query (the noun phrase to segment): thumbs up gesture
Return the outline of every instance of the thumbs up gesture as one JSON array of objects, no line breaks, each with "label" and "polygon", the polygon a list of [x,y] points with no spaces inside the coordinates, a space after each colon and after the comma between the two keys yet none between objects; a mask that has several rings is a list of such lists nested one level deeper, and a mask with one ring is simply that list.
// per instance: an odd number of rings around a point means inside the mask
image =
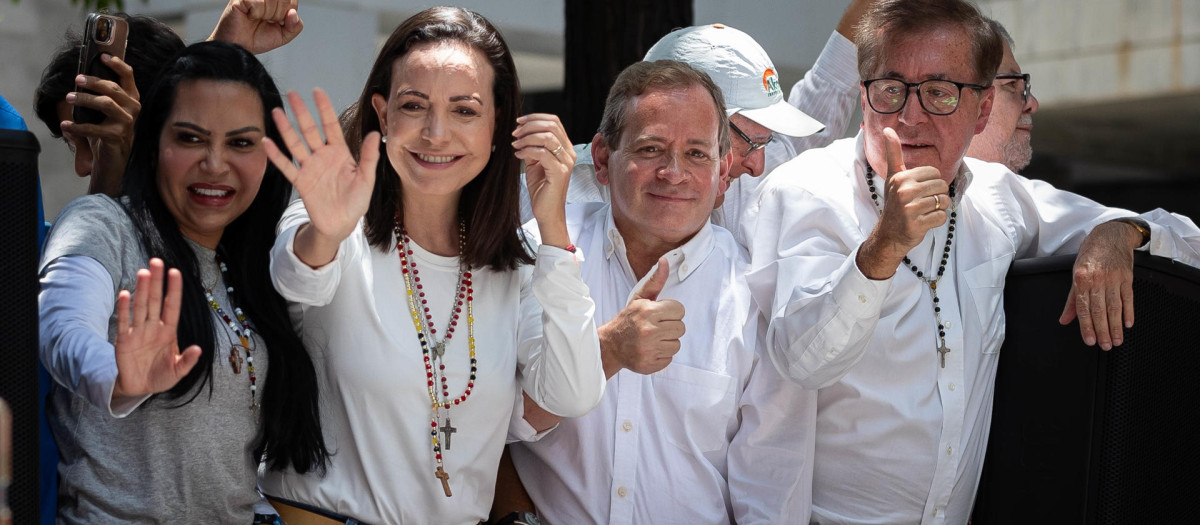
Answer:
[{"label": "thumbs up gesture", "polygon": [[921,166],[909,169],[905,165],[900,139],[892,128],[884,128],[887,164],[887,174],[884,186],[884,204],[879,222],[860,248],[857,263],[864,275],[872,279],[886,279],[893,274],[908,252],[922,241],[928,231],[945,223],[948,217],[947,209],[951,203],[948,183],[942,179],[940,171],[932,166]]},{"label": "thumbs up gesture", "polygon": [[668,263],[665,257],[660,259],[654,272],[641,288],[632,295],[628,304],[610,321],[599,327],[603,366],[607,377],[611,377],[624,368],[640,374],[654,373],[666,367],[680,348],[680,339],[686,331],[682,320],[685,312],[682,304],[675,300],[658,298],[670,274]]}]

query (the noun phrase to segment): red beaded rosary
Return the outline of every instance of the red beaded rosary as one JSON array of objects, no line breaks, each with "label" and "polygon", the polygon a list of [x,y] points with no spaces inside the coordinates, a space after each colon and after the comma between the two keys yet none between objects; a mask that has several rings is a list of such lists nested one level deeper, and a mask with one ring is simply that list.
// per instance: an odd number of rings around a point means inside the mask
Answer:
[{"label": "red beaded rosary", "polygon": [[[210,288],[204,290],[210,308],[222,319],[237,336],[245,353],[244,361],[247,365],[250,387],[251,409],[257,409],[259,406],[256,400],[256,377],[252,354],[251,341],[252,333],[248,321],[241,308],[234,306],[234,313],[241,325],[236,324],[215,299]],[[230,349],[228,356],[228,360],[235,374],[240,374],[243,359],[238,350],[239,345],[234,344]],[[227,267],[219,254],[215,257],[222,275],[222,279],[226,284],[227,297],[232,306],[234,289],[228,282],[227,275]]]},{"label": "red beaded rosary", "polygon": [[[407,302],[422,351],[432,412],[430,433],[436,465],[435,477],[439,478],[446,496],[452,496],[448,481],[449,476],[443,469],[442,444],[438,436],[439,430],[445,434],[445,451],[450,449],[451,436],[457,429],[451,426],[448,413],[445,418],[445,424],[440,426],[444,410],[448,412],[452,406],[456,406],[466,401],[472,392],[477,372],[476,350],[473,329],[473,293],[470,267],[461,260],[465,249],[466,228],[464,223],[460,222],[459,229],[460,259],[458,282],[445,335],[440,341],[435,339],[436,332],[416,264],[412,257],[411,241],[402,225],[397,212],[395,231],[402,275],[405,283]],[[451,397],[445,373],[444,354],[465,306],[467,318],[470,372],[467,384],[462,394],[456,397]],[[441,400],[436,387],[440,382]],[[420,319],[424,313],[424,322]]]}]

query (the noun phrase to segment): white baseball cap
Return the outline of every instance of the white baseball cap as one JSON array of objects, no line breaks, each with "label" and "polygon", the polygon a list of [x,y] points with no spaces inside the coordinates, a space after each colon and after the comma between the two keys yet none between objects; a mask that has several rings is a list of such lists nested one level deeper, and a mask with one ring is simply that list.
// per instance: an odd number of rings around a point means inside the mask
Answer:
[{"label": "white baseball cap", "polygon": [[793,137],[803,137],[822,131],[825,126],[785,101],[774,65],[765,51],[754,39],[740,30],[719,23],[675,30],[662,38],[645,55],[644,61],[674,60],[686,63],[708,74],[723,92],[728,116],[739,113],[774,132]]}]

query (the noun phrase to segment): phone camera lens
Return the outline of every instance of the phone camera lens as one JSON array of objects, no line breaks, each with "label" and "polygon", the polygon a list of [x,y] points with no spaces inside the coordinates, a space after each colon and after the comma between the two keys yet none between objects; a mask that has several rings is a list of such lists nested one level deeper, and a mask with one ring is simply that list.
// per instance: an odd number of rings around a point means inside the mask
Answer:
[{"label": "phone camera lens", "polygon": [[97,22],[95,30],[95,41],[103,43],[108,43],[111,37],[112,27],[112,21],[107,18],[99,18]]}]

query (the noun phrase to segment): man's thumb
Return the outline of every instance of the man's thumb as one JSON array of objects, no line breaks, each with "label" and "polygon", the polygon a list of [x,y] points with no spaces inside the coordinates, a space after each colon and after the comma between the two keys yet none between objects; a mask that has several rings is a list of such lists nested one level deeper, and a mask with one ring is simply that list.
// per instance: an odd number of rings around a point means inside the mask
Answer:
[{"label": "man's thumb", "polygon": [[904,162],[901,144],[897,134],[892,128],[885,128],[883,131],[885,141],[886,157],[888,167],[888,171],[887,175],[890,176],[902,171],[906,170]]},{"label": "man's thumb", "polygon": [[659,260],[655,271],[639,290],[633,296],[630,300],[639,299],[645,299],[655,301],[663,289],[667,280],[670,271],[668,262],[666,258],[662,256]]}]

